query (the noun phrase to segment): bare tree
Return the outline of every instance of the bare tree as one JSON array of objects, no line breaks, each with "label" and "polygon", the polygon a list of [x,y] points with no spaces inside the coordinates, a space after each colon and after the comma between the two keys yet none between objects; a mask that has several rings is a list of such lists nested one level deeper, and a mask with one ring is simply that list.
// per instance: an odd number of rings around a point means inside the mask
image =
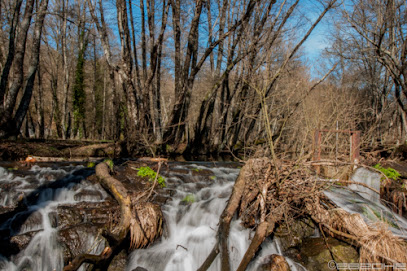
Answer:
[{"label": "bare tree", "polygon": [[[23,84],[24,78],[24,69],[23,67],[26,48],[27,36],[33,12],[34,4],[34,0],[28,0],[26,3],[25,11],[23,19],[21,23],[16,54],[13,61],[15,78],[12,83],[7,93],[6,99],[4,99],[5,94],[5,87],[1,92],[1,104],[0,113],[2,116],[0,122],[0,137],[19,135],[19,131],[28,109],[31,100],[33,88],[39,62],[40,47],[43,24],[48,4],[48,0],[42,0],[36,14],[36,22],[34,28],[33,41],[32,45],[31,58],[29,63],[28,72],[25,85],[24,92],[15,115],[13,115],[14,108],[16,105],[17,96]],[[3,69],[2,80],[4,75],[5,83],[0,83],[6,87],[9,75]],[[11,41],[12,37],[14,40],[14,35],[10,35],[10,43],[14,43],[15,40]],[[19,8],[19,1],[16,4],[16,12]],[[12,49],[9,53],[9,55],[14,53]]]},{"label": "bare tree", "polygon": [[407,96],[407,40],[405,32],[407,24],[406,12],[407,8],[405,1],[392,0],[386,1],[378,1],[364,0],[362,1],[352,1],[352,9],[343,8],[343,17],[348,25],[351,26],[345,34],[354,42],[352,44],[359,59],[370,59],[379,63],[386,69],[385,77],[388,76],[393,80],[393,86],[394,96],[401,110],[401,114],[403,129],[406,135],[407,129],[406,115],[407,109],[405,103]]}]

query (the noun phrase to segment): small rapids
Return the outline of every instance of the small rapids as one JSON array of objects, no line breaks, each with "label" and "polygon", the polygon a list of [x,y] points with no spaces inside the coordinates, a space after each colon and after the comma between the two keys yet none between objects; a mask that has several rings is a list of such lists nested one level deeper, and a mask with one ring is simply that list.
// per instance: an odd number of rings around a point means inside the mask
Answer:
[{"label": "small rapids", "polygon": [[[234,183],[239,173],[239,169],[228,167],[221,164],[217,167],[209,166],[205,163],[175,166],[167,177],[168,185],[167,189],[173,192],[172,199],[163,208],[166,221],[167,229],[162,241],[146,249],[135,250],[131,255],[127,270],[131,271],[138,267],[142,267],[150,271],[165,270],[163,271],[197,270],[209,254],[215,244],[219,218],[232,191]],[[239,220],[234,220],[231,224],[229,240],[230,259],[232,270],[237,268],[251,241],[251,231],[241,226]],[[251,263],[247,270],[256,270],[266,257],[272,254],[282,254],[278,243],[269,240],[264,243],[257,259]],[[221,270],[219,256],[208,270]],[[301,266],[289,260],[291,270],[299,270]]]},{"label": "small rapids", "polygon": [[[387,223],[390,229],[395,235],[406,238],[407,236],[407,220],[404,218],[393,212],[387,207],[381,203],[379,195],[373,191],[363,186],[353,184],[348,187],[350,189],[336,188],[332,188],[324,193],[334,202],[334,203],[349,213],[359,213],[367,223],[373,223],[381,221]],[[364,168],[358,168],[354,173],[351,180],[362,183],[380,192],[380,180],[381,176],[377,173]]]},{"label": "small rapids", "polygon": [[[215,244],[219,218],[227,202],[239,172],[238,165],[233,163],[169,163],[169,168],[161,173],[167,178],[165,192],[171,196],[162,207],[165,220],[164,236],[148,248],[135,250],[129,255],[126,270],[131,271],[138,267],[151,271],[197,270],[209,254]],[[55,222],[55,214],[59,206],[86,202],[95,203],[103,202],[109,197],[101,187],[86,180],[95,171],[80,165],[55,164],[46,167],[34,166],[29,170],[23,172],[6,170],[0,166],[0,205],[3,210],[0,216],[19,204],[22,200],[27,202],[28,208],[0,222],[0,236],[13,236],[13,238],[31,238],[30,242],[20,251],[7,257],[0,255],[0,270],[62,270],[64,263],[64,249],[57,236],[62,226]],[[406,236],[407,226],[406,220],[396,215],[379,203],[368,200],[351,191],[342,189],[335,189],[325,192],[334,202],[349,212],[362,214],[368,220],[372,221],[385,217],[396,234]],[[241,226],[240,221],[235,219],[231,225],[229,240],[230,262],[234,271],[238,266],[253,237],[253,232]],[[278,239],[267,238],[256,257],[246,270],[257,270],[270,254],[282,254]],[[88,253],[97,254],[104,250],[105,243],[95,239],[96,233],[90,233],[82,238],[81,248]],[[306,269],[287,257],[288,263],[293,271]],[[220,270],[220,257],[217,258],[208,270]],[[83,265],[80,270],[87,270]]]},{"label": "small rapids", "polygon": [[[0,167],[0,182],[2,186],[0,200],[2,206],[7,208],[18,204],[18,200],[25,200],[33,198],[33,202],[28,203],[29,207],[25,210],[16,214],[6,221],[0,221],[0,232],[9,234],[11,236],[33,236],[30,242],[26,248],[16,255],[14,255],[8,260],[0,255],[0,270],[63,270],[63,251],[61,246],[57,240],[57,230],[52,224],[51,215],[60,204],[71,204],[83,200],[77,197],[83,189],[97,190],[103,196],[102,200],[107,196],[106,192],[100,186],[91,184],[84,179],[91,173],[82,166],[41,167],[35,165],[27,172],[25,177],[17,176]],[[100,253],[104,247],[98,247],[93,250],[94,253]],[[93,199],[87,198],[88,201],[100,201],[100,199]],[[93,244],[94,240],[89,240],[89,244]],[[8,189],[6,194],[4,189]]]}]

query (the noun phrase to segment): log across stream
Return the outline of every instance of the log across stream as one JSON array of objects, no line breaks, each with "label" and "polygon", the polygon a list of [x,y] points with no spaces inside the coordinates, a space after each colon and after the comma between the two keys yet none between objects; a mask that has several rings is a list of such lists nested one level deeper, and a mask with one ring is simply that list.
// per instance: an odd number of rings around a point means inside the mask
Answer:
[{"label": "log across stream", "polygon": [[[240,194],[235,203],[231,194],[240,170],[240,165],[232,163],[170,163],[160,171],[167,179],[167,187],[154,192],[152,197],[166,203],[162,206],[165,224],[161,239],[142,249],[118,251],[109,264],[111,270],[222,270],[228,264],[231,270],[262,270],[267,267],[273,254],[285,254],[290,270],[305,270],[306,263],[309,270],[314,270],[308,263],[312,260],[306,252],[308,243],[315,245],[315,240],[325,240],[323,236],[343,233],[344,224],[332,223],[339,214],[323,209],[315,209],[315,202],[303,197],[299,202],[305,204],[303,213],[309,220],[302,220],[298,225],[291,221],[288,233],[281,229],[287,226],[277,208],[272,220],[269,211],[273,206],[267,199],[269,193],[279,192],[279,196],[283,197],[294,187],[262,182],[252,182],[259,187],[258,193],[247,185],[242,185],[240,192],[235,189],[233,195]],[[101,236],[101,231],[111,228],[114,223],[119,223],[120,207],[97,182],[88,177],[95,172],[81,165],[57,164],[47,164],[43,167],[35,166],[26,171],[14,170],[5,166],[0,168],[0,203],[2,207],[0,225],[0,270],[61,270],[73,259],[79,255],[87,254],[102,255],[108,244]],[[325,241],[335,248],[340,247],[348,254],[352,251],[356,252],[365,244],[353,247],[341,241],[331,242],[328,237]],[[275,176],[268,161],[263,163],[264,168],[258,173],[266,180]],[[309,225],[312,220],[320,220],[322,232]],[[387,241],[404,248],[402,243],[390,236]],[[29,207],[18,210],[21,200],[29,201]],[[353,238],[352,232],[347,231],[340,239]],[[402,255],[380,255],[386,257],[396,257],[395,260],[404,259]],[[309,183],[303,183],[305,188],[316,189]],[[311,241],[297,241],[299,236]],[[334,191],[330,193],[340,197],[341,193]],[[243,220],[235,218],[239,212]],[[406,234],[402,228],[398,235]],[[85,263],[80,270],[85,270]],[[262,224],[264,228],[263,234],[261,230]],[[286,209],[287,214],[292,210]]]}]

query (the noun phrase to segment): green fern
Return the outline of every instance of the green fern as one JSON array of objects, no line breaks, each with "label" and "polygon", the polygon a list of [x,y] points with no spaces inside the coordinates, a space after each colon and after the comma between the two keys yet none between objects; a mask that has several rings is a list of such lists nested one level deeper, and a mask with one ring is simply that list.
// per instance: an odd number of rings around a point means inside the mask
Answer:
[{"label": "green fern", "polygon": [[374,165],[374,168],[381,171],[387,178],[392,179],[396,181],[400,178],[401,174],[396,170],[390,167],[386,168],[382,167],[379,162],[379,164]]},{"label": "green fern", "polygon": [[166,182],[165,178],[159,175],[157,176],[157,174],[155,171],[150,168],[151,167],[145,166],[147,167],[141,167],[137,169],[138,171],[137,176],[143,177],[147,177],[148,178],[150,182],[154,182],[154,181],[156,178],[157,177],[157,181],[158,183],[161,187],[165,187],[166,185],[165,181]]},{"label": "green fern", "polygon": [[187,203],[190,204],[195,202],[195,196],[192,194],[187,194],[182,201]]},{"label": "green fern", "polygon": [[114,168],[114,164],[112,160],[110,159],[105,159],[103,162],[107,164],[109,167],[112,172]]}]

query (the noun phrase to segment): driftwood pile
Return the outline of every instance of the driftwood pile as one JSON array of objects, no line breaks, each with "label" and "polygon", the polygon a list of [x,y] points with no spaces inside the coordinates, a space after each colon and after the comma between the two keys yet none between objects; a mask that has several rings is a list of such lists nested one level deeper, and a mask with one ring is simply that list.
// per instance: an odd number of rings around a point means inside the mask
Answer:
[{"label": "driftwood pile", "polygon": [[329,184],[315,177],[309,169],[292,164],[276,165],[268,158],[250,159],[242,169],[234,186],[232,194],[220,218],[216,245],[198,270],[202,271],[208,269],[219,254],[221,258],[221,270],[231,270],[229,259],[228,240],[230,223],[235,213],[237,213],[246,227],[250,227],[255,230],[255,234],[237,270],[241,271],[245,270],[265,238],[272,234],[277,225],[285,223],[289,225],[297,218],[309,217],[326,233],[360,248],[360,263],[384,263],[389,265],[407,262],[407,244],[399,238],[394,236],[384,223],[379,223],[375,225],[367,225],[359,214],[350,214],[334,205],[323,193]]}]

